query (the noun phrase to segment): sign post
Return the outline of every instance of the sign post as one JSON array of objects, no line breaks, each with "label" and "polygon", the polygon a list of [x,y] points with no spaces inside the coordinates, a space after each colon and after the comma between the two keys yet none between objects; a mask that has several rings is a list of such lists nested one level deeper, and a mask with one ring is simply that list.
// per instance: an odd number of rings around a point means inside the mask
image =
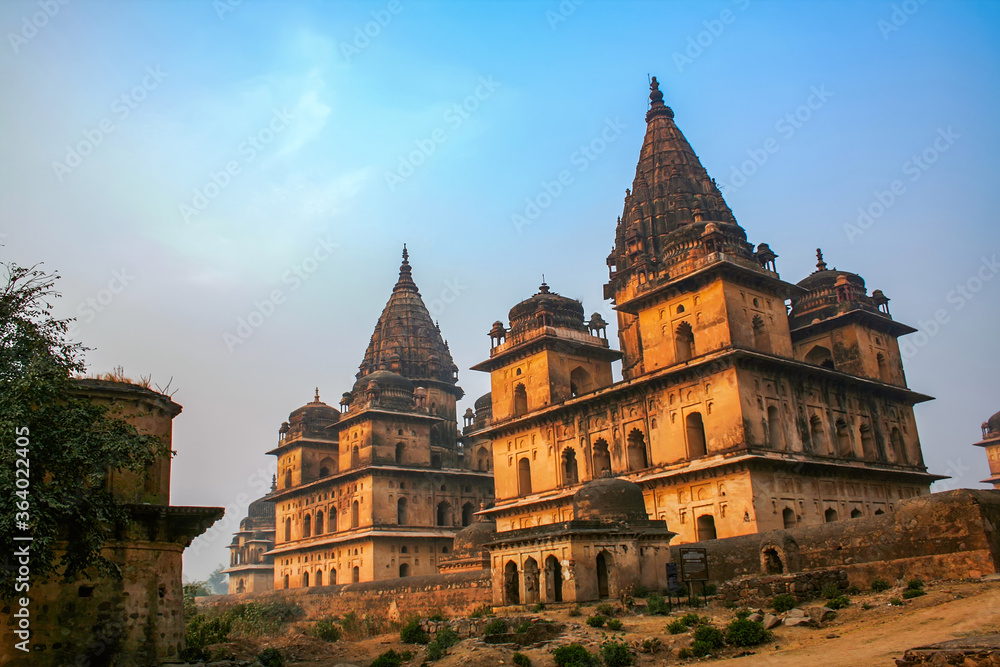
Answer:
[{"label": "sign post", "polygon": [[707,558],[707,550],[704,548],[682,548],[679,549],[680,555],[680,563],[681,577],[688,586],[689,596],[689,605],[691,594],[691,583],[699,581],[702,583],[702,595],[705,595],[705,584],[709,579],[709,574]]}]

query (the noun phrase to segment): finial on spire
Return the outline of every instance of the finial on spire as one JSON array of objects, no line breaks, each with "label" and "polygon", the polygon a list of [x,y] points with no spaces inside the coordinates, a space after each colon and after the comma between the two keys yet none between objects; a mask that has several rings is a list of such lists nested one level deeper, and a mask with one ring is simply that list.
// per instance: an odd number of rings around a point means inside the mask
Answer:
[{"label": "finial on spire", "polygon": [[411,272],[411,268],[408,259],[409,254],[405,243],[404,242],[402,254],[402,260],[399,273],[399,278],[393,291],[404,291],[417,292],[416,286],[412,279]]},{"label": "finial on spire", "polygon": [[663,94],[659,87],[659,83],[655,75],[650,82],[650,107],[645,117],[648,123],[652,118],[660,115],[664,115],[670,118],[674,117],[673,111],[663,103]]},{"label": "finial on spire", "polygon": [[817,260],[818,260],[816,266],[818,271],[823,271],[827,270],[827,265],[824,260],[822,250],[817,248],[816,252]]},{"label": "finial on spire", "polygon": [[317,386],[315,389],[315,395],[314,402],[318,403],[320,402],[320,398],[318,388]]},{"label": "finial on spire", "polygon": [[403,263],[408,263],[408,251],[405,243],[404,242],[402,254]]},{"label": "finial on spire", "polygon": [[539,288],[539,293],[543,294],[547,294],[551,291],[545,280],[544,274],[542,274],[542,282]]},{"label": "finial on spire", "polygon": [[270,491],[273,493],[277,490],[276,478],[276,474],[272,474],[272,482]]}]

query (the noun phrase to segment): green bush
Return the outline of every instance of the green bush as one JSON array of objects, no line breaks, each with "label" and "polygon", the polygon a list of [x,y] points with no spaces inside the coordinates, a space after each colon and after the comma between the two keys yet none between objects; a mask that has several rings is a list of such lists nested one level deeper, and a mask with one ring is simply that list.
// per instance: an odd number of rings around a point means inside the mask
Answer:
[{"label": "green bush", "polygon": [[330,617],[321,619],[314,624],[311,630],[311,635],[319,639],[330,642],[336,642],[341,638],[342,632],[340,627]]},{"label": "green bush", "polygon": [[503,634],[508,631],[508,624],[506,620],[498,618],[487,624],[484,630],[484,636],[489,636]]},{"label": "green bush", "polygon": [[304,610],[295,603],[279,600],[274,600],[269,602],[253,602],[236,605],[223,613],[232,619],[232,634],[236,636],[255,637],[264,637],[279,634],[288,623],[304,616]]},{"label": "green bush", "polygon": [[714,647],[706,642],[700,641],[694,641],[690,649],[695,657],[704,657],[710,654],[715,647]]},{"label": "green bush", "polygon": [[527,656],[519,652],[515,652],[512,656],[513,664],[517,667],[531,667],[532,663],[531,659]]},{"label": "green bush", "polygon": [[493,615],[493,611],[491,605],[482,605],[479,607],[475,608],[469,616],[471,618],[481,618]]},{"label": "green bush", "polygon": [[736,619],[744,619],[748,618],[751,614],[751,610],[743,608],[739,610],[735,613]]},{"label": "green bush", "polygon": [[581,644],[571,644],[557,648],[553,652],[553,658],[557,667],[599,667],[599,661],[597,657],[589,653]]},{"label": "green bush", "polygon": [[209,662],[212,656],[208,651],[202,648],[189,646],[178,653],[178,657],[185,662],[192,663],[205,662]]},{"label": "green bush", "polygon": [[436,622],[442,622],[447,620],[447,617],[440,612],[438,612],[428,618],[429,621]]},{"label": "green bush", "polygon": [[845,608],[850,605],[850,600],[848,597],[841,595],[828,600],[826,605],[828,608],[836,610]]},{"label": "green bush", "polygon": [[747,618],[737,618],[728,625],[725,632],[725,640],[728,645],[743,647],[755,646],[769,641],[771,637],[771,633],[763,627],[761,622],[752,621]]},{"label": "green bush", "polygon": [[903,601],[898,598],[894,597],[889,600],[889,604],[892,606],[903,606]]},{"label": "green bush", "polygon": [[694,656],[694,652],[689,648],[684,648],[679,651],[678,656],[681,659],[688,659]]},{"label": "green bush", "polygon": [[369,667],[401,667],[403,660],[403,656],[391,649],[390,650],[382,654],[370,663]]},{"label": "green bush", "polygon": [[836,597],[840,596],[840,591],[839,586],[835,583],[831,582],[824,585],[821,590],[820,594],[822,598],[829,600]]},{"label": "green bush", "polygon": [[596,611],[598,615],[602,615],[606,617],[610,617],[615,616],[617,611],[616,607],[608,603],[604,603],[597,606]]},{"label": "green bush", "polygon": [[578,604],[568,611],[568,616],[573,617],[578,617],[582,615],[581,609]]},{"label": "green bush", "polygon": [[699,615],[695,613],[689,612],[679,618],[687,627],[692,627],[697,625],[701,623],[702,619]]},{"label": "green bush", "polygon": [[532,607],[532,611],[536,613],[542,612],[545,608],[545,604],[543,603],[538,603]]},{"label": "green bush", "polygon": [[623,630],[623,624],[621,620],[617,619],[611,619],[607,621],[607,629],[614,631],[619,631]]},{"label": "green bush", "polygon": [[871,609],[871,605],[868,603],[866,602],[861,605],[862,610],[866,610],[866,611]]},{"label": "green bush", "polygon": [[208,645],[220,643],[227,641],[232,628],[232,619],[226,614],[210,618],[204,614],[196,614],[187,621],[186,628],[186,645],[191,648],[200,649]]},{"label": "green bush", "polygon": [[651,592],[643,585],[639,584],[634,586],[632,590],[632,596],[638,598],[646,598]]},{"label": "green bush", "polygon": [[525,621],[515,629],[515,633],[522,634],[528,632],[532,626],[532,623],[529,621]]},{"label": "green bush", "polygon": [[718,588],[716,584],[712,583],[705,585],[703,593],[706,597],[710,596],[714,596],[718,594]]},{"label": "green bush", "polygon": [[670,605],[666,602],[664,598],[657,595],[652,595],[647,600],[646,613],[652,615],[665,615],[669,613],[670,609]]},{"label": "green bush", "polygon": [[851,596],[856,596],[861,594],[861,589],[855,585],[851,585],[847,590],[847,594]]},{"label": "green bush", "polygon": [[355,638],[368,638],[380,635],[388,629],[386,621],[381,617],[366,614],[364,617],[360,617],[353,611],[345,614],[340,623],[345,635]]},{"label": "green bush", "polygon": [[871,590],[876,593],[880,593],[889,590],[891,586],[890,582],[882,578],[875,578],[871,583]]},{"label": "green bush", "polygon": [[643,639],[643,641],[641,649],[643,652],[651,654],[656,653],[661,650],[662,646],[661,640],[655,637]]},{"label": "green bush", "polygon": [[284,667],[285,663],[282,654],[276,648],[266,648],[256,657],[263,667]]},{"label": "green bush", "polygon": [[780,594],[771,599],[771,607],[778,613],[786,612],[796,607],[797,602],[794,596],[787,594]]},{"label": "green bush", "polygon": [[926,595],[925,591],[918,589],[909,589],[904,591],[902,595],[903,599],[910,599]]},{"label": "green bush", "polygon": [[627,667],[634,664],[634,657],[628,645],[624,642],[619,642],[608,640],[603,643],[600,650],[600,655],[607,667]]},{"label": "green bush", "polygon": [[689,605],[694,608],[705,606],[705,601],[700,596],[694,595],[689,598]]},{"label": "green bush", "polygon": [[428,644],[430,640],[429,634],[420,627],[419,618],[413,617],[400,629],[400,639],[403,643],[412,644]]},{"label": "green bush", "polygon": [[711,625],[705,624],[698,626],[695,630],[693,635],[695,642],[703,642],[711,646],[711,648],[721,648],[725,644],[723,632],[719,629]]},{"label": "green bush", "polygon": [[688,626],[678,619],[668,624],[667,629],[670,634],[681,634],[688,631]]},{"label": "green bush", "polygon": [[598,628],[604,626],[607,619],[605,616],[599,614],[586,618],[586,624],[592,627]]},{"label": "green bush", "polygon": [[907,590],[922,590],[924,587],[924,582],[918,578],[914,578],[907,582]]}]

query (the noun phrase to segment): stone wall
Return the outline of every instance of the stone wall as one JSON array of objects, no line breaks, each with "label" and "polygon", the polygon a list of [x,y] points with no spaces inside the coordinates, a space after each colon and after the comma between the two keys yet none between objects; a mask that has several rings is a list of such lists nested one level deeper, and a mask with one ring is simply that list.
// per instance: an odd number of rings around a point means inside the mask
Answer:
[{"label": "stone wall", "polygon": [[725,600],[744,606],[754,603],[763,603],[778,595],[789,594],[801,601],[814,599],[819,596],[824,587],[832,584],[845,591],[850,585],[846,570],[824,570],[813,572],[805,572],[787,575],[749,576],[738,577],[723,584],[719,592]]},{"label": "stone wall", "polygon": [[313,619],[352,612],[362,616],[369,614],[396,620],[412,615],[428,616],[438,613],[451,617],[466,616],[475,609],[492,603],[489,570],[431,575],[400,579],[273,591],[262,596],[242,595],[225,595],[200,598],[198,604],[209,607],[253,600],[280,599],[296,603],[304,609],[308,617]]},{"label": "stone wall", "polygon": [[820,569],[844,569],[854,585],[867,585],[876,577],[891,579],[918,577],[926,579],[950,579],[975,578],[1000,571],[1000,491],[960,489],[900,501],[895,512],[877,516],[842,520],[818,526],[806,527],[672,546],[673,561],[678,563],[680,546],[707,548],[711,581],[719,583],[745,575],[785,574]]}]

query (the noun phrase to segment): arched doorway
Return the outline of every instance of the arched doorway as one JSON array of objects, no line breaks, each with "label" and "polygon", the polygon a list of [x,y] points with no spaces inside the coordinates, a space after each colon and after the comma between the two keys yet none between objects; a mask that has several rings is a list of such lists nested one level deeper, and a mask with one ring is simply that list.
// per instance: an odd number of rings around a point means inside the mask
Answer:
[{"label": "arched doorway", "polygon": [[695,355],[695,341],[692,327],[689,322],[683,321],[678,326],[676,330],[676,350],[677,364],[689,360]]},{"label": "arched doorway", "polygon": [[438,504],[436,516],[437,526],[452,526],[451,515],[451,504],[447,501],[443,501]]},{"label": "arched doorway", "polygon": [[784,568],[782,561],[776,549],[770,548],[764,550],[762,561],[763,559],[764,569],[766,574],[783,574]]},{"label": "arched doorway", "polygon": [[643,433],[637,429],[633,428],[630,432],[627,438],[627,453],[629,470],[640,470],[644,469],[648,466],[646,450]]},{"label": "arched doorway", "polygon": [[861,510],[856,508],[855,509],[851,511],[850,516],[851,519],[860,518],[864,515],[863,514]]},{"label": "arched doorway", "polygon": [[317,511],[316,515],[315,520],[314,530],[316,535],[320,535],[324,533],[324,513],[321,511]]},{"label": "arched doorway", "polygon": [[397,525],[407,525],[407,510],[408,502],[407,498],[404,497],[397,500]]},{"label": "arched doorway", "polygon": [[581,394],[591,392],[592,382],[589,372],[582,367],[576,367],[570,374],[570,384],[571,396],[575,397]]},{"label": "arched doorway", "polygon": [[351,451],[351,464],[352,468],[360,466],[360,457],[359,448],[356,444]]},{"label": "arched doorway", "polygon": [[702,515],[697,517],[697,539],[700,541],[717,539],[716,527],[714,517],[713,515]]},{"label": "arched doorway", "polygon": [[570,485],[578,483],[579,479],[578,472],[578,468],[575,450],[572,448],[566,448],[562,454],[563,479],[565,484]]},{"label": "arched doorway", "polygon": [[783,523],[783,527],[786,529],[794,528],[797,524],[797,518],[795,513],[793,509],[789,508],[785,508],[782,512]]},{"label": "arched doorway", "polygon": [[775,406],[769,406],[767,410],[767,418],[769,446],[774,450],[784,450],[784,442],[783,431],[780,419],[780,414],[779,409]]},{"label": "arched doorway", "polygon": [[311,516],[308,514],[306,514],[303,519],[302,537],[307,538],[311,536]]},{"label": "arched doorway", "polygon": [[526,414],[528,411],[526,390],[524,385],[519,383],[514,390],[514,401],[513,399],[514,416],[517,417]]},{"label": "arched doorway", "polygon": [[330,457],[324,457],[320,462],[319,477],[325,477],[337,471],[337,465],[334,459]]},{"label": "arched doorway", "polygon": [[506,605],[515,605],[520,604],[520,583],[517,565],[514,561],[508,561],[504,569],[504,600]]},{"label": "arched doorway", "polygon": [[599,438],[594,442],[592,451],[594,474],[594,478],[600,478],[605,471],[611,472],[611,460],[608,442],[603,438]]},{"label": "arched doorway", "polygon": [[410,567],[408,563],[403,563],[399,565],[399,577],[401,578],[409,576],[410,571]]},{"label": "arched doorway", "polygon": [[334,585],[337,584],[337,572],[335,568],[331,568],[330,570],[330,574],[329,581],[330,585]]},{"label": "arched doorway", "polygon": [[322,570],[317,570],[316,573],[316,578],[315,585],[318,586],[322,586],[323,584],[323,574]]},{"label": "arched doorway", "polygon": [[489,470],[489,455],[485,447],[481,447],[478,451],[477,456],[477,469],[484,472]]},{"label": "arched doorway", "polygon": [[752,322],[755,349],[765,352],[771,352],[770,343],[763,318],[759,315],[754,315]]},{"label": "arched doorway", "polygon": [[835,369],[835,365],[833,361],[832,354],[829,349],[823,346],[815,345],[805,356],[804,361],[808,363],[826,367],[831,369]]},{"label": "arched doorway", "polygon": [[310,581],[309,574],[308,572],[304,572],[302,575],[302,583],[303,587],[309,587],[310,583],[308,582]]},{"label": "arched doorway", "polygon": [[537,562],[534,558],[529,557],[525,562],[523,567],[524,573],[525,604],[536,604],[539,600],[539,589],[540,585],[539,578],[539,570]]},{"label": "arched doorway", "polygon": [[688,454],[689,458],[695,458],[707,455],[707,444],[704,425],[703,418],[700,412],[695,411],[688,414],[686,418],[686,426],[688,445]]},{"label": "arched doorway", "polygon": [[245,583],[243,579],[242,578],[238,580],[238,582],[236,592],[237,593],[244,593],[245,591]]},{"label": "arched doorway", "polygon": [[527,458],[520,458],[518,461],[518,493],[522,496],[527,495],[532,493],[530,462]]},{"label": "arched doorway", "polygon": [[286,518],[285,524],[284,539],[285,542],[291,541],[291,518]]},{"label": "arched doorway", "polygon": [[473,521],[474,517],[474,507],[472,503],[468,502],[462,506],[462,527],[470,526]]},{"label": "arched doorway", "polygon": [[561,565],[555,556],[549,555],[545,561],[546,597],[546,602],[560,602],[563,600],[562,591],[562,574]]},{"label": "arched doorway", "polygon": [[401,442],[396,444],[395,449],[395,463],[398,465],[404,462],[405,447],[404,443]]},{"label": "arched doorway", "polygon": [[356,583],[357,582],[359,582],[360,578],[360,573],[359,568],[358,566],[354,566],[352,570],[352,581]]},{"label": "arched doorway", "polygon": [[359,501],[353,501],[352,504],[351,527],[356,529],[359,525]]},{"label": "arched doorway", "polygon": [[611,556],[606,552],[602,552],[596,556],[596,568],[598,591],[598,597],[604,599],[610,597],[610,564]]},{"label": "arched doorway", "polygon": [[824,514],[825,522],[829,523],[836,522],[839,518],[837,510],[829,507]]}]

